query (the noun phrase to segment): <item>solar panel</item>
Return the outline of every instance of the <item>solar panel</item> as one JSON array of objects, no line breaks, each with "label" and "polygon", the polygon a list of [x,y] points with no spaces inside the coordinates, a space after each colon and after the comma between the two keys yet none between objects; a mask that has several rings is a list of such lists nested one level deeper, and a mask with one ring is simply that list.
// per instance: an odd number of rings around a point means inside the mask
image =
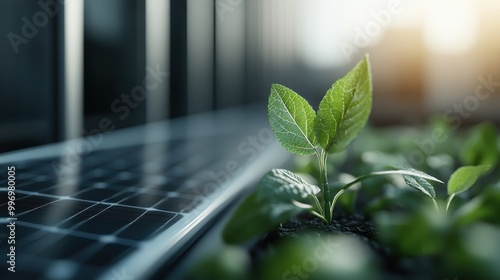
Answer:
[{"label": "solar panel", "polygon": [[[60,179],[54,171],[54,163],[60,162],[61,154],[57,152],[54,156],[12,162],[16,167],[16,241],[19,249],[16,255],[16,279],[93,279],[101,275],[105,279],[113,279],[113,275],[122,273],[118,264],[128,268],[127,263],[134,263],[147,248],[150,263],[156,261],[154,256],[171,256],[168,251],[179,244],[181,239],[197,226],[206,217],[245,187],[244,183],[256,179],[254,175],[248,176],[237,189],[228,188],[229,183],[235,183],[243,177],[250,157],[237,150],[244,136],[250,130],[246,128],[220,134],[212,133],[190,137],[189,130],[174,130],[186,137],[160,137],[159,141],[147,142],[142,138],[134,144],[99,150],[86,154],[70,174]],[[7,223],[7,210],[6,180],[0,182],[0,204],[2,223]],[[228,162],[240,163],[233,178],[229,178]],[[264,154],[267,158],[266,163],[279,159],[276,154]],[[0,243],[0,255],[5,257],[7,248]],[[134,275],[142,275],[145,271],[135,271]],[[117,141],[117,137],[112,136],[107,141]],[[129,135],[137,135],[136,129]],[[0,275],[4,275],[6,270],[2,269]]]}]

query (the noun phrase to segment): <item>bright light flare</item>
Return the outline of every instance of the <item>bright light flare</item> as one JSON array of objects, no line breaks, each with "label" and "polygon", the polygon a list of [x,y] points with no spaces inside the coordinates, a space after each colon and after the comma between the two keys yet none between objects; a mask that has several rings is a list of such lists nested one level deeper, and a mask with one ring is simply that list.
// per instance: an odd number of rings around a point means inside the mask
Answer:
[{"label": "bright light flare", "polygon": [[450,0],[442,0],[438,1],[428,1],[427,14],[424,20],[424,41],[426,46],[430,52],[440,54],[448,54],[452,55],[466,53],[472,49],[475,45],[477,40],[479,23],[477,3],[473,1],[467,0],[456,1]]}]

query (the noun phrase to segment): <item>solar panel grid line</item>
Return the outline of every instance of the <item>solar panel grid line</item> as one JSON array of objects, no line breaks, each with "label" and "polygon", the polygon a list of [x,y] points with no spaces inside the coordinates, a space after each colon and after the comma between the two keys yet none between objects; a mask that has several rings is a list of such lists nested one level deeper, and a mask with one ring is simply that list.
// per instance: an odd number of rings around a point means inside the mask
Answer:
[{"label": "solar panel grid line", "polygon": [[[120,190],[114,190],[116,194],[113,194],[108,197],[104,197],[99,200],[89,200],[89,201],[113,204],[115,204],[125,200],[128,199],[136,193],[132,187],[126,187]],[[77,199],[84,200],[84,199],[76,197],[72,197],[72,199]],[[112,188],[111,191],[113,191]]]},{"label": "solar panel grid line", "polygon": [[16,206],[17,204],[16,211],[16,217],[20,217],[24,214],[35,211],[40,208],[45,206],[46,205],[56,202],[58,200],[52,199],[48,198],[50,197],[37,196],[31,195],[32,196],[27,196],[21,199],[16,199]]},{"label": "solar panel grid line", "polygon": [[[122,232],[126,230],[126,228],[130,227],[133,224],[147,213],[149,211],[145,211],[142,213],[137,217],[129,223],[124,227],[123,227],[117,231],[112,234],[116,236],[117,236]],[[166,224],[168,221],[165,222],[165,223]]]},{"label": "solar panel grid line", "polygon": [[178,222],[185,217],[183,214],[179,213],[177,214],[175,214],[175,216],[171,218],[168,222],[163,225],[155,230],[155,231],[150,234],[151,238],[155,236],[160,233],[160,232],[165,230],[165,229]]},{"label": "solar panel grid line", "polygon": [[38,248],[30,247],[31,255],[36,255],[37,249],[42,249],[48,246],[51,242],[41,242],[41,238],[43,238],[43,236],[56,235],[56,239],[52,240],[55,242],[59,239],[57,237],[71,236],[83,238],[90,239],[103,244],[114,243],[121,244],[127,246],[136,246],[140,245],[138,241],[130,239],[122,238],[115,236],[111,239],[110,237],[109,240],[103,239],[103,235],[80,231],[72,229],[59,228],[55,227],[37,224],[26,222],[19,222],[19,226],[30,227],[36,229],[36,233],[32,235],[31,240],[27,240],[25,244],[39,244],[42,246]]},{"label": "solar panel grid line", "polygon": [[[132,239],[121,236],[116,236],[121,234],[121,232],[126,231],[128,228],[137,223],[137,222],[142,216],[138,218],[133,222],[128,223],[125,227],[111,235],[104,236],[105,238],[104,240],[102,235],[89,232],[80,231],[77,226],[71,229],[58,228],[56,227],[30,223],[21,221],[19,224],[22,226],[28,226],[38,230],[37,234],[33,234],[33,236],[39,235],[45,233],[51,234],[51,233],[67,235],[68,236],[77,236],[85,238],[92,239],[99,242],[107,242],[118,243],[131,246],[132,245],[137,245],[136,243],[143,238],[138,239],[136,238]],[[154,231],[147,233],[152,236],[155,232],[159,231],[165,227],[170,223],[175,220],[176,221],[180,220],[179,215],[177,214],[171,216],[160,223],[155,225]],[[30,242],[39,241],[34,236]],[[147,213],[144,211],[143,215]],[[141,229],[145,229],[142,226]]]},{"label": "solar panel grid line", "polygon": [[[119,191],[115,190],[106,188],[89,188],[81,191],[71,196],[71,198],[76,200],[93,201],[99,201],[104,202],[108,199],[112,199],[118,196],[122,193],[128,191],[126,190]],[[105,198],[101,200],[97,199],[100,198]]]},{"label": "solar panel grid line", "polygon": [[129,199],[133,196],[135,195],[135,190],[132,188],[128,188],[128,189],[122,192],[115,196],[103,200],[102,203],[111,204],[118,204],[125,201]]},{"label": "solar panel grid line", "polygon": [[176,140],[166,139],[153,143],[132,145],[106,150],[96,150],[82,157],[80,163],[72,167],[74,172],[63,180],[58,180],[52,163],[60,162],[62,157],[55,157],[16,163],[21,174],[18,186],[18,200],[28,199],[25,204],[34,209],[23,209],[19,214],[18,226],[26,238],[22,243],[28,245],[38,244],[35,249],[23,252],[22,256],[28,256],[38,264],[26,269],[26,273],[35,272],[42,280],[60,265],[69,263],[74,277],[78,278],[81,271],[88,271],[87,276],[97,275],[105,268],[121,261],[124,257],[146,245],[150,246],[152,240],[168,237],[163,242],[173,239],[179,234],[184,234],[194,221],[200,222],[200,214],[206,215],[207,209],[213,209],[220,189],[206,188],[208,184],[221,184],[210,174],[225,170],[228,161],[235,160],[245,164],[247,157],[236,153],[238,146],[233,134],[221,136],[213,133],[199,138],[184,139],[180,135]]},{"label": "solar panel grid line", "polygon": [[[147,211],[152,209],[150,208],[140,207],[131,205],[127,205],[115,203],[100,202],[96,202],[93,206],[98,205],[104,207],[106,207],[98,212],[94,213],[89,217],[85,219],[90,220],[105,211],[111,208],[112,207],[122,207],[122,209],[124,209],[128,208],[132,210],[143,211]],[[81,216],[83,214],[83,210],[81,213],[76,214],[69,218],[60,222],[62,223],[66,222],[68,220],[72,219],[72,218]],[[169,211],[164,211],[157,209],[159,210],[154,209],[157,211],[163,212],[167,214],[176,214],[176,213]],[[76,227],[80,225],[80,223],[77,224],[72,227]],[[80,201],[84,201],[86,200],[82,200]],[[88,207],[91,208],[93,207]]]},{"label": "solar panel grid line", "polygon": [[[82,223],[72,228],[77,231],[93,233],[100,235],[114,235],[118,231],[123,228],[130,223],[130,219],[126,219],[120,215],[116,215],[116,208],[119,207],[121,211],[125,212],[125,208],[118,206],[109,206],[109,207]],[[128,212],[131,213],[137,214],[130,217],[134,220],[141,212],[142,214],[146,211],[140,210]]]},{"label": "solar panel grid line", "polygon": [[131,195],[122,199],[118,202],[115,203],[119,204],[128,205],[132,206],[148,208],[155,204],[159,201],[163,200],[168,196],[165,194],[158,194],[142,193],[138,193],[133,190],[134,189],[128,189],[131,193]]},{"label": "solar panel grid line", "polygon": [[[63,200],[58,200],[51,204],[41,207],[39,211],[33,211],[23,214],[19,216],[18,220],[40,224],[45,224],[51,226],[56,226],[61,224],[65,221],[75,216],[81,215],[81,213],[95,206],[98,203],[90,203],[81,201]],[[54,216],[55,212],[58,215]]]},{"label": "solar panel grid line", "polygon": [[[130,198],[126,197],[121,200],[117,202],[119,203],[122,202],[122,201]],[[162,203],[160,202],[162,201],[158,202],[158,204]],[[80,191],[82,192],[85,190]],[[117,193],[116,195],[118,195]]]},{"label": "solar panel grid line", "polygon": [[[123,228],[120,232],[116,233],[118,237],[143,242],[153,237],[161,230],[165,230],[169,226],[181,220],[184,216],[178,213],[165,216],[165,212],[155,211],[146,212],[133,223],[129,224],[126,228]],[[152,219],[156,215],[164,216],[160,219]]]},{"label": "solar panel grid line", "polygon": [[[60,235],[61,239],[66,237],[62,236],[79,236],[85,238],[93,239],[93,237],[97,238],[96,241],[102,242],[102,236],[97,236],[93,234],[88,234],[80,232],[77,230],[70,231],[72,230],[63,231],[65,230],[60,230],[58,233],[63,235]],[[147,211],[145,211],[139,216],[134,220],[128,224],[118,232],[113,233],[113,238],[109,241],[113,241],[113,245],[116,242],[122,241],[122,238],[115,236],[117,235],[131,225],[135,223],[140,219],[143,218]],[[95,243],[92,248],[88,248],[83,251],[88,253],[81,252],[82,256],[83,254],[92,255],[92,252],[96,252],[100,250],[100,249],[106,245]],[[54,242],[43,242],[47,246],[43,248],[42,247],[41,251],[46,250],[49,248],[53,247],[55,243],[59,242],[59,240],[51,240]],[[170,220],[166,221],[163,225],[156,229],[156,233],[161,230],[169,223],[173,220],[179,216],[175,214]],[[77,258],[84,262],[85,257],[72,256],[72,258]],[[56,250],[56,253],[52,249],[51,254],[62,254]],[[75,252],[76,255],[81,253]],[[41,255],[45,255],[42,252]],[[125,243],[124,241],[120,243]],[[130,243],[126,245],[131,245]]]},{"label": "solar panel grid line", "polygon": [[[96,272],[96,266],[104,267],[117,261],[122,257],[124,252],[133,250],[137,248],[137,244],[127,244],[128,242],[121,242],[122,240],[118,238],[115,243],[103,243],[98,240],[83,245],[93,244],[88,247],[76,246],[82,250],[74,252],[73,250],[75,249],[74,245],[78,245],[82,242],[78,238],[82,238],[86,237],[75,232],[77,237],[68,234],[60,235],[60,238],[50,243],[50,245],[43,248],[34,254],[26,255],[21,254],[19,257],[20,263],[41,264],[45,264],[37,267],[30,264],[30,268],[35,271],[46,271],[48,267],[58,261],[69,262],[74,262],[74,265],[81,270],[86,272],[86,275],[90,275],[94,272]],[[68,238],[76,238],[78,239],[73,243],[65,243],[61,246],[55,245]],[[106,253],[108,255],[106,258],[102,258],[97,262],[93,260],[100,257],[102,253]],[[121,247],[122,252],[118,254],[115,247]],[[107,250],[111,247],[114,247],[115,249],[110,252]],[[74,247],[69,248],[65,246],[69,245]],[[28,279],[35,279],[34,276]],[[91,267],[93,270],[88,271]],[[84,280],[89,278],[83,277]],[[40,242],[43,244],[46,242]],[[115,256],[109,256],[111,254]],[[43,279],[47,278],[39,278]]]},{"label": "solar panel grid line", "polygon": [[[81,216],[83,212],[87,211],[90,208],[94,207],[94,205],[98,204],[102,205],[106,205],[106,208],[102,209],[98,212],[94,213],[93,216],[88,217],[83,221],[71,227],[76,229],[82,224],[91,220],[95,217],[101,215],[105,211],[109,209],[114,206],[120,205],[121,209],[126,209],[125,207],[144,210],[144,214],[153,207],[145,208],[139,207],[132,205],[121,205],[117,203],[107,203],[95,201],[82,200],[76,199],[67,199],[65,200],[56,200],[52,203],[63,202],[67,202],[71,201],[76,202],[87,202],[95,204],[90,204],[85,208],[73,215],[65,219],[60,221],[59,224],[64,224],[68,220],[70,220],[76,216]],[[162,203],[162,201],[168,200],[170,196],[165,196],[162,200],[158,201],[154,206],[157,204]],[[57,198],[57,196],[46,195],[49,197]],[[128,198],[123,198],[122,201],[126,200]],[[44,205],[40,207],[47,206],[45,203]],[[66,209],[58,209],[61,210],[68,210]],[[158,211],[162,211],[160,208]],[[169,212],[168,210],[164,212]],[[183,209],[178,209],[181,210]]]},{"label": "solar panel grid line", "polygon": [[82,191],[89,188],[89,186],[80,186],[77,184],[57,184],[59,185],[54,185],[52,186],[39,191],[38,192],[34,191],[33,192],[34,195],[46,196],[50,196],[52,195],[62,199],[62,198],[66,198],[71,196],[78,192]]}]

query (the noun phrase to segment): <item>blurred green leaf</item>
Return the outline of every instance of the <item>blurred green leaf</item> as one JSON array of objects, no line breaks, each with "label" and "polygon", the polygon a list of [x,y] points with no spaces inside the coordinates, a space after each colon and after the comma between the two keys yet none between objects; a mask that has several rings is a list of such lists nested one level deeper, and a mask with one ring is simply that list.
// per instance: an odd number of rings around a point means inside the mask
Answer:
[{"label": "blurred green leaf", "polygon": [[454,215],[455,220],[458,225],[463,226],[480,221],[485,221],[500,226],[500,189],[491,188],[485,190],[479,195],[473,199],[467,202],[459,208],[457,210]]},{"label": "blurred green leaf", "polygon": [[259,274],[254,278],[265,280],[286,279],[290,280],[303,279],[341,279],[346,280],[367,279],[380,279],[378,273],[379,271],[372,254],[366,243],[357,238],[347,235],[332,235],[324,233],[310,236],[303,234],[299,234],[295,237],[282,240],[273,246],[273,250],[269,250],[268,254],[264,257]]},{"label": "blurred green leaf", "polygon": [[271,92],[268,103],[268,112],[270,125],[276,137],[281,145],[290,152],[299,155],[309,155],[316,152],[316,138],[314,130],[314,122],[316,115],[313,109],[305,99],[290,89],[282,85],[276,84],[271,85]]},{"label": "blurred green leaf", "polygon": [[303,210],[295,205],[291,202],[264,200],[257,199],[257,192],[254,192],[242,202],[228,222],[223,230],[222,235],[224,241],[229,244],[239,244],[251,239],[252,238],[265,233],[273,229],[290,218],[298,214]]},{"label": "blurred green leaf", "polygon": [[460,158],[464,165],[490,165],[494,166],[497,162],[499,154],[497,143],[497,132],[495,127],[489,123],[481,123],[472,129],[460,155]]},{"label": "blurred green leaf", "polygon": [[491,165],[481,165],[477,166],[465,166],[461,167],[454,172],[451,176],[448,182],[448,195],[460,193],[468,189],[477,181],[479,177],[487,172],[491,169]]},{"label": "blurred green leaf", "polygon": [[201,262],[195,265],[193,269],[191,267],[185,279],[188,280],[225,280],[242,279],[240,280],[250,279],[251,271],[250,269],[251,263],[250,257],[246,250],[242,248],[231,246],[222,246],[216,253],[201,260]]},{"label": "blurred green leaf", "polygon": [[375,219],[377,223],[381,227],[381,231],[379,235],[382,241],[390,246],[400,253],[406,256],[412,256],[433,255],[442,251],[445,245],[446,233],[445,231],[448,225],[445,215],[437,214],[432,208],[422,208],[417,211],[404,215],[400,213],[380,213],[376,215]]}]

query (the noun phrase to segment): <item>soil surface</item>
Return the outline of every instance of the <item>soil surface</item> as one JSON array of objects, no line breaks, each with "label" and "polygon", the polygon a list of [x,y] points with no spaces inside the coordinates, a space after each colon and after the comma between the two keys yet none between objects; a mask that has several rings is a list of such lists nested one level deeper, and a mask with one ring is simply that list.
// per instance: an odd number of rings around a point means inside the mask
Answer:
[{"label": "soil surface", "polygon": [[365,242],[376,251],[380,253],[384,251],[375,240],[376,234],[379,230],[375,224],[370,221],[365,220],[361,215],[343,215],[334,217],[331,224],[327,225],[323,223],[320,219],[314,216],[305,214],[291,219],[281,226],[265,235],[256,245],[252,250],[251,253],[256,253],[260,250],[265,250],[266,248],[287,237],[293,238],[299,236],[299,233],[303,238],[305,233],[307,237],[315,238],[324,234],[343,234],[352,235],[359,238]]},{"label": "soil surface", "polygon": [[280,241],[287,238],[306,238],[310,238],[312,243],[318,237],[328,234],[339,234],[350,235],[358,238],[367,244],[373,251],[376,255],[380,265],[388,279],[421,279],[418,275],[420,269],[429,269],[429,259],[402,259],[395,255],[386,247],[377,240],[376,236],[380,229],[372,222],[359,215],[343,215],[335,216],[331,224],[326,225],[318,218],[309,214],[305,214],[291,219],[276,229],[268,233],[253,246],[250,250],[250,254],[255,264],[268,252],[274,250],[274,246]]}]

